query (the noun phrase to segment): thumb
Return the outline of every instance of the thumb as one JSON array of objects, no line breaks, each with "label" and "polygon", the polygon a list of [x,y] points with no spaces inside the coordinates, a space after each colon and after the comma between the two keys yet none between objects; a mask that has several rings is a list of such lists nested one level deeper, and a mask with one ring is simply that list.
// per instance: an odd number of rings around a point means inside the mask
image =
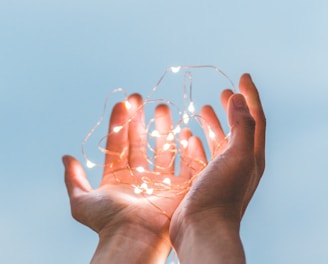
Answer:
[{"label": "thumb", "polygon": [[75,157],[69,156],[64,156],[62,159],[65,169],[65,182],[68,193],[70,198],[78,196],[86,192],[88,192],[92,190],[92,188],[87,178],[83,168],[79,161],[74,158]]},{"label": "thumb", "polygon": [[231,128],[231,144],[236,147],[241,151],[249,152],[250,150],[254,153],[254,142],[255,126],[255,122],[249,111],[246,101],[243,95],[239,94],[233,94],[230,98],[228,105],[228,116],[229,124]]}]

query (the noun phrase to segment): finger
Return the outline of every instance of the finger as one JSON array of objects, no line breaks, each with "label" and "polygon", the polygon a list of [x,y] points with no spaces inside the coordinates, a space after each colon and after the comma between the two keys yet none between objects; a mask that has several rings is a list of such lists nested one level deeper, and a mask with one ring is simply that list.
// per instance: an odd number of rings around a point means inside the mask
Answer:
[{"label": "finger", "polygon": [[165,172],[170,174],[174,174],[174,159],[176,152],[176,148],[174,142],[174,135],[172,131],[172,121],[169,106],[162,104],[156,107],[155,112],[155,128],[159,133],[160,136],[156,138],[155,151],[155,171]]},{"label": "finger", "polygon": [[191,157],[191,161],[189,164],[189,168],[191,171],[191,177],[198,176],[201,171],[206,167],[207,163],[206,155],[205,150],[201,141],[198,137],[194,136],[189,137],[188,146],[188,156]]},{"label": "finger", "polygon": [[220,97],[221,103],[225,111],[227,112],[229,98],[230,98],[232,94],[233,96],[233,91],[229,89],[224,90],[221,94],[221,99]]},{"label": "finger", "polygon": [[78,196],[84,193],[91,191],[92,189],[82,166],[79,161],[77,161],[74,157],[68,156],[64,156],[62,159],[65,169],[65,182],[68,193],[70,198],[73,198]]},{"label": "finger", "polygon": [[179,139],[180,145],[180,176],[185,179],[188,179],[192,176],[191,171],[189,168],[190,161],[190,157],[188,155],[188,145],[189,139],[192,135],[192,132],[187,128],[183,128],[180,133]]},{"label": "finger", "polygon": [[231,128],[231,136],[230,145],[238,149],[239,152],[244,153],[249,153],[250,156],[254,156],[254,142],[255,122],[250,113],[245,100],[244,96],[240,94],[235,94],[230,97],[228,104],[228,116],[229,124]]},{"label": "finger", "polygon": [[255,144],[254,149],[257,162],[262,173],[265,166],[265,142],[266,120],[265,116],[258,91],[251,78],[250,74],[245,74],[241,76],[239,86],[241,93],[245,96],[248,107],[250,112],[256,123],[255,134]]},{"label": "finger", "polygon": [[131,105],[131,109],[129,111],[131,118],[129,125],[128,135],[129,137],[129,162],[130,166],[134,168],[141,166],[146,169],[148,164],[147,162],[146,143],[145,121],[143,104],[143,100],[140,94],[132,94],[128,99]]},{"label": "finger", "polygon": [[107,138],[106,149],[104,174],[104,178],[107,178],[113,170],[127,166],[128,144],[128,125],[127,127],[128,119],[128,112],[125,103],[121,102],[115,105],[112,111]]},{"label": "finger", "polygon": [[207,141],[212,155],[213,156],[215,155],[217,151],[219,146],[225,141],[225,134],[222,128],[219,120],[216,115],[214,110],[211,106],[207,105],[202,108],[200,113],[201,117],[201,121],[202,127],[206,136]]}]

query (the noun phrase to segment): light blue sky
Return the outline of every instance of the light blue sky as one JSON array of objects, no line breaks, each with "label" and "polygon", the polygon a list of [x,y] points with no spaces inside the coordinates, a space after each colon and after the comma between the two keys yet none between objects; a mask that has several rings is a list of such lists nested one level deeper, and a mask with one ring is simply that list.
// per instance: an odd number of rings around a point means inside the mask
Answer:
[{"label": "light blue sky", "polygon": [[328,41],[328,2],[324,0],[230,1],[125,1],[7,0],[0,0],[0,163],[1,173],[0,212],[0,263],[88,263],[97,244],[97,235],[72,219],[63,179],[61,156],[68,153],[82,159],[80,142],[99,116],[105,96],[113,87],[124,87],[131,91],[147,93],[167,66],[213,64],[223,69],[236,84],[242,72],[250,72],[260,91],[268,120],[267,147],[267,168],[263,179],[242,223],[242,237],[249,263],[327,263],[328,255],[327,167],[328,131],[327,81]]}]

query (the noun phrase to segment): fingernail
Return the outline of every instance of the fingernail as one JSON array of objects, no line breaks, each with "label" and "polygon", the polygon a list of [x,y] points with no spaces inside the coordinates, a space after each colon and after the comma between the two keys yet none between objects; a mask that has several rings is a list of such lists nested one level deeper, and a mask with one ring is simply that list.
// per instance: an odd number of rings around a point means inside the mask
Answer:
[{"label": "fingernail", "polygon": [[241,95],[236,95],[232,97],[232,100],[235,108],[244,109],[248,108],[247,107],[244,97]]}]

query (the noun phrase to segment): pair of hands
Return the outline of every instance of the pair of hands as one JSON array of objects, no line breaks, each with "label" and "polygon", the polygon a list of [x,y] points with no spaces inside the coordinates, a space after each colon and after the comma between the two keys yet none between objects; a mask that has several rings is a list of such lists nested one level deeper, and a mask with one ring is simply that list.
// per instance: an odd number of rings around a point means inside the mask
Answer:
[{"label": "pair of hands", "polygon": [[[223,153],[215,157],[198,177],[186,195],[178,195],[168,198],[154,196],[147,198],[132,194],[130,186],[118,184],[111,172],[105,168],[101,184],[96,190],[91,188],[81,164],[72,156],[63,156],[65,170],[65,181],[70,199],[72,214],[75,219],[99,233],[100,240],[92,261],[94,263],[101,263],[110,261],[114,263],[164,263],[172,245],[174,246],[182,263],[197,263],[198,255],[206,254],[208,263],[221,260],[225,263],[236,263],[244,258],[239,235],[240,221],[264,171],[265,119],[258,92],[249,75],[245,74],[241,77],[239,86],[241,94],[233,94],[229,89],[222,92],[221,101],[227,113],[231,132],[231,138]],[[146,148],[144,136],[144,119],[142,111],[138,114],[129,125],[107,140],[107,145],[119,152],[128,148],[128,155],[123,158],[118,166],[126,165],[147,167],[147,160],[139,152]],[[180,134],[182,138],[188,140],[188,146],[185,151],[195,157],[206,162],[206,159],[202,144],[198,138],[192,135],[191,131],[185,130]],[[155,111],[156,126],[163,131],[169,131],[172,123],[168,107],[161,105]],[[130,116],[123,103],[118,103],[113,109],[109,127],[110,131],[117,125],[124,123]],[[211,127],[215,135],[224,136],[212,107],[204,106],[200,114]],[[171,158],[171,153],[163,153],[155,158],[156,167],[165,167]],[[128,98],[134,110],[143,103],[140,95],[134,94]],[[192,175],[189,167],[182,165],[180,178],[187,179]],[[197,247],[201,253],[194,256],[191,252],[192,247]],[[150,203],[149,199],[166,213],[169,218]],[[218,247],[230,245],[229,250],[220,251]],[[106,163],[111,161],[111,155],[106,155]],[[209,137],[208,144],[212,148],[214,143]],[[164,142],[156,142],[158,148]]]}]

